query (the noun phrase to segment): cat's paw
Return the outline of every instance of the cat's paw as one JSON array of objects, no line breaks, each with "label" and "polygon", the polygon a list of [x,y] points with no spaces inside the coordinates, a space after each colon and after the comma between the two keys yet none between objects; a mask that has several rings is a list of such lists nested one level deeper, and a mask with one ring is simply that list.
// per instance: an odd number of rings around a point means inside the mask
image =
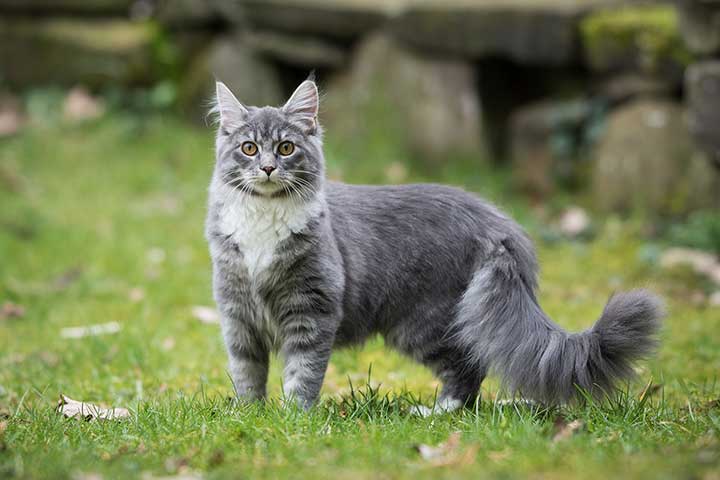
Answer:
[{"label": "cat's paw", "polygon": [[435,410],[431,408],[427,407],[423,405],[416,405],[411,408],[411,413],[412,415],[424,418],[431,416],[434,412]]},{"label": "cat's paw", "polygon": [[411,408],[411,414],[425,418],[434,415],[438,415],[454,411],[458,409],[462,406],[462,402],[456,399],[450,398],[443,399],[440,399],[432,408],[421,405],[416,405]]}]

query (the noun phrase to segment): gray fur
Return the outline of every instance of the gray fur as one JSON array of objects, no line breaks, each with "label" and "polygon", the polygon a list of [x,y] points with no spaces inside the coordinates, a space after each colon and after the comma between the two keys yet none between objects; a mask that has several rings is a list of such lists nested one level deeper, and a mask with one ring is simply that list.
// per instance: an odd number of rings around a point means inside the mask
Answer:
[{"label": "gray fur", "polygon": [[[551,321],[536,302],[537,264],[532,244],[520,227],[495,207],[465,191],[440,185],[359,186],[325,181],[321,129],[317,121],[317,89],[306,80],[285,107],[243,107],[221,83],[218,87],[219,122],[216,165],[211,186],[206,231],[214,267],[214,294],[221,314],[232,379],[239,398],[254,399],[264,397],[269,353],[278,349],[285,359],[284,383],[286,395],[295,396],[302,406],[309,407],[317,400],[332,348],[361,343],[376,332],[382,334],[388,344],[432,369],[444,383],[440,401],[455,405],[473,401],[489,368],[495,368],[511,390],[537,400],[555,403],[573,399],[577,386],[598,394],[632,374],[632,362],[651,352],[662,311],[659,300],[645,290],[613,295],[596,325],[584,332],[570,335]],[[264,269],[252,274],[255,254],[223,224],[224,218],[254,202],[261,206],[275,202],[307,210],[306,221],[278,243]],[[284,159],[272,150],[286,138],[296,143],[296,153]],[[249,139],[261,146],[262,152],[252,159],[238,150],[241,143]],[[278,170],[273,184],[259,168],[269,163]]]}]

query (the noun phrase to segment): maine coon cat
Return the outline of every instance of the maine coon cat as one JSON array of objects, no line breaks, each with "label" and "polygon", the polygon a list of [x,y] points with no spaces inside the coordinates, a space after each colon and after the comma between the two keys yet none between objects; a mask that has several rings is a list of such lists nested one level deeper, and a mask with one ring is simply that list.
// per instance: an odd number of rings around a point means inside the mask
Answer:
[{"label": "maine coon cat", "polygon": [[511,391],[548,403],[564,402],[575,396],[578,387],[594,393],[608,391],[616,382],[632,375],[632,363],[652,351],[662,312],[660,300],[642,289],[612,296],[595,326],[581,333],[566,333],[545,314],[537,302],[537,262],[531,242],[518,225],[492,205],[459,189],[437,185],[365,186],[325,181],[321,126],[318,122],[319,97],[315,82],[306,79],[282,108],[243,106],[225,85],[218,82],[216,110],[219,120],[216,143],[216,164],[210,187],[206,233],[212,258],[214,296],[222,318],[222,330],[229,357],[229,371],[238,397],[250,400],[265,396],[270,352],[279,351],[284,359],[283,392],[307,409],[317,400],[332,349],[361,342],[379,332],[388,344],[432,369],[443,384],[436,407],[449,411],[473,401],[490,367],[497,371]]}]

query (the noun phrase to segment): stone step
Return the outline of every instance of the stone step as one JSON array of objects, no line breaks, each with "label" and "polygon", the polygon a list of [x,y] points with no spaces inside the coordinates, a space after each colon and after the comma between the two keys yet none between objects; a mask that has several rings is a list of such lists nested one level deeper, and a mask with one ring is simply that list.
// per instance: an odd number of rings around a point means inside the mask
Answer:
[{"label": "stone step", "polygon": [[571,63],[579,53],[577,30],[579,22],[583,15],[601,5],[615,4],[606,0],[573,1],[569,0],[540,1],[536,0],[487,0],[481,1],[456,0],[448,2],[435,1],[419,3],[408,7],[392,21],[394,32],[407,43],[417,47],[466,57],[477,58],[492,56],[505,57],[524,64],[548,64],[557,65]]},{"label": "stone step", "polygon": [[0,12],[15,13],[32,13],[41,15],[82,13],[91,14],[124,14],[128,13],[137,0],[0,0]]},{"label": "stone step", "polygon": [[13,18],[3,17],[0,22],[0,81],[11,86],[25,88],[31,85],[57,84],[70,85],[82,83],[91,87],[110,84],[131,85],[152,83],[156,66],[152,46],[158,32],[154,25],[144,22],[137,23],[124,20],[57,18],[45,19]]},{"label": "stone step", "polygon": [[404,7],[409,0],[337,0],[332,2],[317,0],[217,0],[216,4],[227,19],[238,24],[253,28],[303,34],[320,35],[335,38],[350,40],[379,27],[395,12]]}]

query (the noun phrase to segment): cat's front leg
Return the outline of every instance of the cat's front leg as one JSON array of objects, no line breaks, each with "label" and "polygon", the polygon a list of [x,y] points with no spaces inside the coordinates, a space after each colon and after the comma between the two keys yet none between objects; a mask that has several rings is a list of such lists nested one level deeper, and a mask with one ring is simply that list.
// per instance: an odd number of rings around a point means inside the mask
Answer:
[{"label": "cat's front leg", "polygon": [[221,322],[226,347],[228,354],[228,369],[238,399],[242,401],[251,401],[260,400],[265,397],[269,363],[269,351],[251,324],[223,315]]},{"label": "cat's front leg", "polygon": [[281,328],[282,342],[281,352],[285,361],[283,376],[283,393],[286,398],[296,401],[300,407],[307,410],[315,403],[319,395],[331,353],[334,340],[336,323],[333,318],[319,316],[295,314],[285,319]]},{"label": "cat's front leg", "polygon": [[222,244],[211,243],[213,255],[213,293],[221,318],[221,329],[228,356],[228,371],[238,399],[249,401],[265,398],[269,361],[269,347],[266,336],[260,335],[248,279],[236,272],[242,272],[244,267],[238,263],[237,256],[224,253]]}]

